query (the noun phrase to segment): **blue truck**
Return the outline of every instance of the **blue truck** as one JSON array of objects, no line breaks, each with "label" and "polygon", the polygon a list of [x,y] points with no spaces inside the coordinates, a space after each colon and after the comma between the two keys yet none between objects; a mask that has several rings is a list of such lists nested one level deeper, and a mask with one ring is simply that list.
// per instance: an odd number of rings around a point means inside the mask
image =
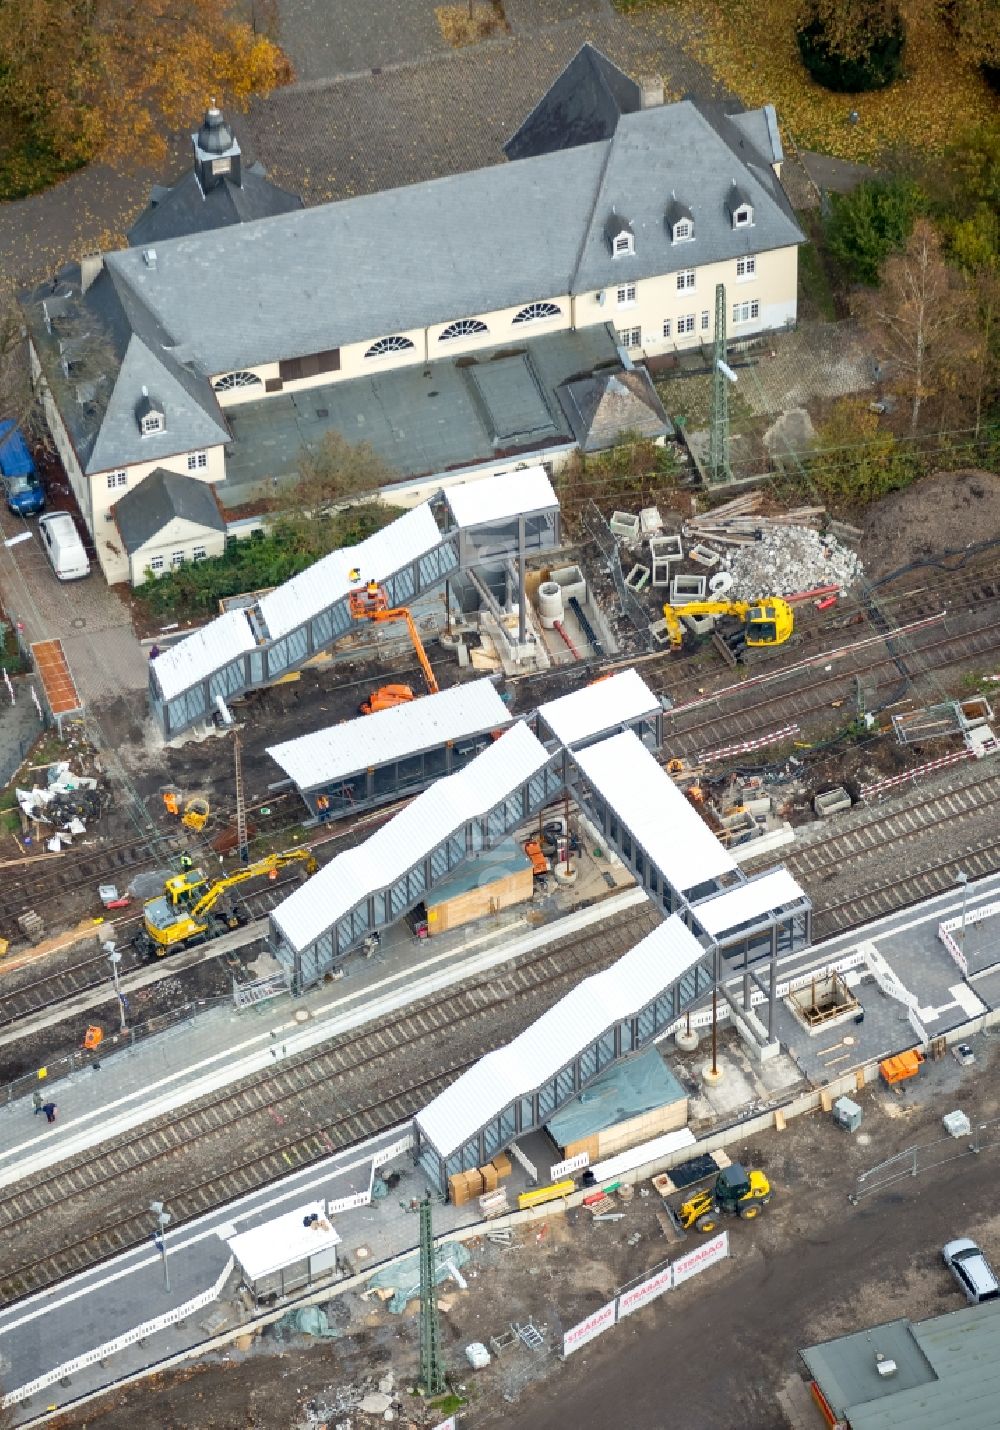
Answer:
[{"label": "blue truck", "polygon": [[0,421],[0,480],[8,507],[13,513],[23,516],[35,515],[43,509],[45,500],[43,486],[38,476],[32,456],[24,437],[16,423],[11,419]]}]

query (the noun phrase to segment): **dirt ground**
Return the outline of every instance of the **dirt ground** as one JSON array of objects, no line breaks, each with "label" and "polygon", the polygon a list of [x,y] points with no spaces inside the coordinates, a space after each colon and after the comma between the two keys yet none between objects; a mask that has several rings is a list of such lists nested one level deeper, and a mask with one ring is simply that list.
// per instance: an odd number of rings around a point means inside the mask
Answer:
[{"label": "dirt ground", "polygon": [[984,470],[933,474],[888,497],[871,508],[865,520],[860,550],[868,576],[873,580],[917,560],[965,548],[981,542],[1000,539],[1000,476]]},{"label": "dirt ground", "polygon": [[[558,1354],[563,1331],[609,1298],[617,1288],[693,1244],[667,1244],[655,1215],[658,1199],[647,1184],[623,1211],[623,1221],[595,1224],[583,1208],[517,1230],[511,1248],[473,1242],[465,1293],[448,1283],[442,1290],[444,1343],[455,1386],[464,1388],[475,1430],[559,1430],[619,1422],[626,1406],[630,1430],[663,1430],[669,1404],[683,1408],[684,1424],[727,1430],[775,1430],[784,1424],[775,1394],[797,1370],[798,1347],[904,1314],[920,1319],[960,1307],[964,1299],[940,1262],[940,1246],[951,1236],[971,1233],[995,1262],[1000,1261],[1000,1218],[995,1205],[998,1146],[974,1158],[946,1138],[940,1151],[956,1159],[851,1206],[855,1176],[901,1149],[943,1138],[939,1117],[959,1105],[977,1122],[1000,1114],[1000,1092],[995,1085],[1000,1049],[986,1036],[975,1039],[976,1064],[963,1070],[952,1057],[924,1066],[919,1081],[894,1094],[876,1084],[860,1095],[866,1119],[853,1138],[818,1113],[731,1149],[734,1156],[765,1169],[776,1191],[769,1211],[754,1224],[731,1225],[731,1258],[632,1317],[563,1363]],[[59,1421],[60,1430],[131,1430],[137,1416],[166,1430],[286,1430],[309,1422],[308,1406],[329,1406],[336,1390],[393,1371],[404,1393],[416,1372],[416,1308],[399,1318],[350,1294],[330,1312],[343,1337],[316,1345],[299,1339],[281,1346],[266,1334],[248,1349],[145,1382]],[[487,1342],[529,1316],[546,1329],[545,1353],[509,1348],[484,1372],[469,1371],[462,1348],[474,1339]],[[367,1430],[382,1421],[354,1411],[331,1418]],[[404,1398],[399,1424],[421,1424]]]}]

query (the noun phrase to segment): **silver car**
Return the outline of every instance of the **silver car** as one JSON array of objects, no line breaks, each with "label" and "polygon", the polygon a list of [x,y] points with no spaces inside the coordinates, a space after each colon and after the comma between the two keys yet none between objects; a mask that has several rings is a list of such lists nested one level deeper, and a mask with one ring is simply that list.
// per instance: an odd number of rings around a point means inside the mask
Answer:
[{"label": "silver car", "polygon": [[1000,1283],[981,1250],[971,1238],[963,1237],[951,1241],[942,1248],[943,1259],[971,1304],[1000,1299]]}]

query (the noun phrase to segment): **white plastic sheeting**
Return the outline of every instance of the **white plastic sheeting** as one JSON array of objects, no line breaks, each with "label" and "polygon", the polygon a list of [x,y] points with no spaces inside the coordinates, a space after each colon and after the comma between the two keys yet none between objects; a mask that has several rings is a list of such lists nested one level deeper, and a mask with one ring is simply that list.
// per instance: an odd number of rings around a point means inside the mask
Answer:
[{"label": "white plastic sheeting", "polygon": [[555,509],[559,504],[550,480],[541,465],[483,478],[447,488],[444,494],[457,526],[463,529],[509,521],[519,516]]},{"label": "white plastic sheeting", "polygon": [[805,898],[805,893],[790,873],[784,868],[776,868],[759,877],[692,906],[693,912],[710,937],[716,938],[736,927]]},{"label": "white plastic sheeting", "polygon": [[673,888],[685,892],[713,878],[737,871],[736,863],[633,731],[616,734],[574,754],[574,759],[586,777],[661,870]]},{"label": "white plastic sheeting", "polygon": [[[341,1238],[332,1225],[326,1221],[326,1207],[322,1201],[311,1202],[251,1229],[227,1238],[228,1247],[239,1263],[249,1281],[254,1282],[298,1262],[320,1254],[340,1244]],[[305,1218],[316,1214],[320,1222],[305,1226]]]},{"label": "white plastic sheeting", "polygon": [[231,661],[255,648],[255,642],[245,611],[235,610],[221,615],[156,657],[152,664],[165,700],[170,700],[222,668]]},{"label": "white plastic sheeting", "polygon": [[538,713],[562,744],[570,748],[584,740],[620,725],[658,713],[661,709],[659,700],[634,669],[627,669],[539,706]]},{"label": "white plastic sheeting", "polygon": [[506,1047],[486,1055],[417,1114],[416,1120],[423,1135],[443,1157],[447,1157],[512,1102],[540,1087],[608,1028],[638,1012],[698,962],[706,952],[676,914],[655,929],[612,966],[584,980]]},{"label": "white plastic sheeting", "polygon": [[[423,503],[357,545],[332,552],[260,599],[259,608],[271,639],[277,639],[300,626],[370,580],[381,582],[436,547],[442,538],[428,503]],[[349,573],[357,569],[359,576],[352,580]]]},{"label": "white plastic sheeting", "polygon": [[524,723],[517,723],[459,772],[438,781],[361,844],[343,852],[277,906],[270,917],[291,948],[301,951],[368,896],[389,886],[456,830],[495,807],[546,764],[549,754]]},{"label": "white plastic sheeting", "polygon": [[512,718],[490,679],[486,678],[439,692],[402,705],[334,725],[267,749],[269,754],[300,789],[307,790],[354,773],[481,732],[510,725]]}]

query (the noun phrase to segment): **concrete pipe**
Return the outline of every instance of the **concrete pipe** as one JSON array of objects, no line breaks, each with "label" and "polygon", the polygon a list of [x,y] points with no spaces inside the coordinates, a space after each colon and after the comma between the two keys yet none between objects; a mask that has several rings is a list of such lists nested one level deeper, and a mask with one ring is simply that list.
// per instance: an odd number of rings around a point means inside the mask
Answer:
[{"label": "concrete pipe", "polygon": [[539,615],[543,628],[551,630],[555,628],[556,623],[562,621],[564,614],[562,590],[558,584],[552,581],[544,581],[539,585],[537,597],[537,604]]},{"label": "concrete pipe", "polygon": [[708,590],[712,596],[720,596],[726,594],[732,588],[734,579],[731,573],[727,571],[716,572],[708,581]]}]

